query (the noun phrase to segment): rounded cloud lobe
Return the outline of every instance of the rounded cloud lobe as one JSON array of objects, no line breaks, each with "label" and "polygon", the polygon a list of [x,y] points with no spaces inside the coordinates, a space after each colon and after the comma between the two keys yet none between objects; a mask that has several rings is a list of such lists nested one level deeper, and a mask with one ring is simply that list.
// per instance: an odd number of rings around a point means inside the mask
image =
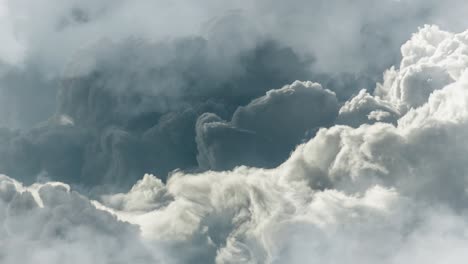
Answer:
[{"label": "rounded cloud lobe", "polygon": [[[43,183],[25,187],[5,175],[0,178],[0,206],[3,222],[0,252],[0,260],[6,263],[42,261],[49,263],[61,263],[70,256],[76,256],[76,263],[231,263],[302,263],[306,262],[337,263],[352,261],[358,263],[463,263],[468,256],[465,249],[468,243],[466,206],[468,198],[466,187],[468,171],[466,164],[468,117],[468,31],[457,34],[444,31],[435,26],[425,26],[402,46],[402,60],[399,67],[389,69],[375,91],[363,91],[341,104],[334,93],[313,82],[294,82],[279,89],[257,94],[246,104],[216,112],[216,103],[209,109],[188,111],[194,126],[195,151],[199,164],[212,170],[201,172],[175,171],[164,181],[148,173],[127,192],[103,195],[90,200],[61,183]],[[61,118],[53,119],[57,139],[61,133],[76,133],[79,140],[94,136],[92,129],[76,129],[94,123],[99,116],[88,116],[98,110],[67,110]],[[103,150],[133,148],[135,135],[104,126],[104,138],[100,143]],[[256,160],[260,152],[283,153],[275,148],[292,148],[306,138],[284,161]],[[14,144],[8,140],[14,132],[4,131],[1,138],[13,147],[29,148],[29,143]],[[131,157],[116,154],[124,152],[115,152],[116,167],[131,161]],[[177,124],[170,116],[154,117],[167,127]],[[143,136],[154,133],[161,138],[165,130],[155,127],[144,131]],[[80,141],[64,140],[70,149],[82,147]],[[240,165],[251,161],[263,163],[264,168]],[[18,249],[31,248],[31,254],[20,254]],[[47,141],[44,137],[32,136],[37,141]]]},{"label": "rounded cloud lobe", "polygon": [[88,199],[70,190],[70,186],[60,183],[49,183],[41,185],[37,184],[26,188],[16,181],[3,175],[0,178],[0,211],[1,221],[0,258],[3,263],[127,263],[155,263],[154,254],[148,251],[140,240],[137,227],[119,221],[113,216],[96,208]]},{"label": "rounded cloud lobe", "polygon": [[239,108],[235,111],[230,122],[225,122],[215,115],[207,112],[198,119],[196,129],[197,133],[198,161],[201,167],[218,170],[229,169],[242,165],[269,167],[275,166],[288,157],[289,151],[299,144],[301,139],[305,138],[307,133],[312,134],[321,127],[330,126],[335,120],[338,110],[338,102],[334,93],[328,90],[323,89],[320,84],[308,82],[301,82],[297,81],[278,90],[270,90],[266,95],[256,99],[247,105]]}]

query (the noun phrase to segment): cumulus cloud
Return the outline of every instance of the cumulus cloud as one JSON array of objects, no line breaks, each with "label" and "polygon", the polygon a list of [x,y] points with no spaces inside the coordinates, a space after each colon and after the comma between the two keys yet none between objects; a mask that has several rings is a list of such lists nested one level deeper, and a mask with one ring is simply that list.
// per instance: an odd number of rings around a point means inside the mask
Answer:
[{"label": "cumulus cloud", "polygon": [[[1,168],[10,176],[23,179],[31,183],[35,176],[42,173],[51,178],[89,187],[108,183],[117,186],[129,186],[146,172],[156,173],[164,178],[167,173],[175,169],[194,169],[198,167],[195,137],[195,124],[198,117],[205,112],[211,112],[224,117],[231,116],[236,108],[263,94],[268,90],[307,76],[305,68],[306,63],[290,49],[274,42],[268,41],[250,50],[244,50],[232,57],[226,58],[210,57],[210,49],[216,44],[201,38],[188,38],[155,45],[134,38],[121,43],[108,43],[109,52],[83,53],[84,71],[80,59],[70,66],[58,92],[56,113],[44,123],[30,129],[8,133],[10,138],[3,142]],[[61,137],[63,144],[55,144],[53,137]],[[87,56],[94,61],[89,67]],[[225,71],[218,72],[223,67],[231,67]],[[97,49],[104,48],[99,44]]]},{"label": "cumulus cloud", "polygon": [[[363,123],[396,122],[397,117],[412,108],[423,104],[431,92],[453,81],[451,70],[429,64],[410,65],[419,55],[408,55],[403,47],[404,60],[400,70],[389,70],[377,94],[382,100],[360,93],[361,97],[345,102],[365,87],[371,96],[376,81],[381,79],[381,72],[398,61],[400,45],[416,27],[426,22],[436,22],[448,28],[457,28],[464,25],[456,11],[449,17],[445,16],[449,4],[438,1],[400,1],[386,0],[376,5],[373,1],[365,0],[350,4],[345,1],[308,1],[296,0],[286,4],[275,1],[238,1],[230,4],[207,0],[195,4],[184,0],[167,3],[163,1],[63,1],[49,0],[38,3],[27,0],[14,1],[4,0],[1,5],[2,37],[7,39],[0,53],[0,125],[11,130],[0,149],[2,172],[31,184],[39,175],[88,187],[104,184],[128,187],[144,173],[152,173],[163,179],[174,169],[195,170],[211,168],[231,168],[239,164],[272,167],[284,161],[297,144],[315,134],[314,128],[331,125],[331,121],[304,127],[292,126],[273,150],[269,142],[278,138],[278,127],[271,129],[265,116],[263,129],[246,124],[237,125],[235,112],[272,89],[278,89],[297,80],[311,80],[334,92],[342,107],[336,123],[357,126]],[[229,122],[208,133],[196,135],[196,123],[204,113],[212,113]],[[214,150],[222,164],[209,164],[205,161]],[[249,148],[244,156],[226,150]],[[57,133],[65,143],[57,146],[52,139]],[[392,75],[398,75],[398,88],[393,87]],[[413,92],[416,86],[425,87],[426,93]],[[445,33],[434,33],[433,39],[443,39]],[[429,81],[429,68],[438,76]],[[464,4],[457,0],[451,0],[451,4]],[[399,105],[390,110],[388,103]]]},{"label": "cumulus cloud", "polygon": [[[426,102],[403,113],[396,124],[382,123],[364,124],[356,128],[337,126],[321,129],[313,139],[297,148],[286,162],[274,169],[239,167],[232,171],[195,174],[175,173],[164,186],[156,177],[148,175],[128,193],[107,197],[102,201],[120,218],[141,225],[143,236],[151,240],[177,241],[195,255],[187,259],[221,263],[302,263],[306,261],[337,263],[351,260],[361,263],[407,263],[444,262],[448,259],[453,263],[462,263],[467,255],[463,249],[468,242],[466,235],[466,154],[467,105],[468,77],[462,64],[455,72],[462,71],[461,76],[452,76],[453,82],[431,93]],[[446,50],[460,39],[465,39],[468,32],[447,35],[443,42],[437,44],[436,49]],[[410,46],[421,38],[431,42],[429,31],[439,32],[437,27],[425,27],[405,45]],[[384,105],[397,114],[399,105],[375,97],[377,108]],[[457,62],[464,58],[463,54],[446,54],[446,58]],[[427,68],[431,78],[446,78]],[[423,57],[429,60],[440,54],[431,51]],[[220,122],[218,117],[206,116],[208,122]],[[136,197],[146,194],[141,203],[133,204]],[[436,64],[444,69],[443,60]],[[199,250],[200,245],[206,249],[202,254]],[[426,89],[419,89],[423,98]],[[396,86],[406,85],[396,80]],[[362,93],[358,97],[373,97]],[[406,75],[403,69],[396,74]]]},{"label": "cumulus cloud", "polygon": [[301,82],[297,81],[278,90],[270,90],[265,96],[255,99],[247,105],[238,108],[234,113],[231,121],[227,123],[213,114],[203,114],[197,122],[197,134],[198,160],[201,167],[212,169],[230,169],[239,165],[246,165],[262,167],[269,167],[276,166],[288,157],[290,151],[306,137],[314,134],[318,128],[331,125],[335,120],[338,110],[338,101],[334,93],[322,88],[320,84],[309,82]]},{"label": "cumulus cloud", "polygon": [[[466,159],[468,119],[468,77],[466,57],[468,31],[457,34],[442,31],[436,27],[423,27],[405,45],[401,67],[386,75],[383,85],[374,93],[362,91],[342,106],[341,111],[333,93],[312,82],[298,82],[270,92],[235,111],[230,123],[215,114],[203,114],[197,122],[197,133],[204,133],[212,129],[221,134],[219,140],[231,137],[243,139],[255,146],[261,143],[254,136],[270,129],[262,120],[270,120],[272,115],[285,124],[276,131],[285,137],[289,135],[288,126],[296,127],[306,111],[311,121],[305,130],[321,126],[324,115],[314,115],[314,111],[332,109],[324,113],[334,113],[330,118],[350,119],[353,126],[335,125],[320,129],[309,141],[297,147],[288,159],[277,167],[269,169],[241,166],[229,171],[208,171],[200,173],[174,172],[165,182],[148,173],[127,192],[101,196],[97,201],[90,201],[61,183],[37,184],[27,187],[3,175],[0,182],[1,206],[4,222],[1,232],[10,234],[1,240],[9,249],[0,251],[0,258],[31,263],[33,257],[53,263],[71,255],[88,263],[111,263],[115,260],[126,262],[155,263],[158,259],[165,263],[299,263],[309,262],[336,263],[351,261],[361,263],[465,263],[468,240]],[[95,241],[102,241],[102,247],[89,247],[90,237]],[[26,245],[32,248],[31,255],[17,252]],[[291,113],[277,112],[278,106],[285,104]],[[409,91],[410,97],[401,96],[398,91]],[[65,241],[66,249],[60,248],[57,241]],[[213,150],[202,143],[201,151]],[[406,78],[418,81],[400,81]],[[311,104],[301,104],[304,100]]]},{"label": "cumulus cloud", "polygon": [[18,182],[8,177],[1,175],[0,180],[0,216],[1,222],[0,235],[0,262],[5,263],[142,263],[158,263],[155,253],[148,251],[144,244],[139,237],[139,232],[137,227],[130,224],[118,221],[115,216],[98,209],[86,198],[73,191],[67,185],[59,183],[36,184],[29,187],[24,187]]},{"label": "cumulus cloud", "polygon": [[344,104],[340,109],[338,119],[335,123],[356,127],[362,124],[379,122],[395,123],[399,116],[399,111],[389,102],[381,99],[370,94],[365,90],[361,90],[358,94]]},{"label": "cumulus cloud", "polygon": [[[329,263],[464,263],[467,256],[467,186],[468,72],[468,31],[457,34],[432,26],[424,26],[399,48],[416,26],[433,21],[449,29],[463,27],[461,1],[361,1],[350,3],[343,1],[243,1],[227,4],[208,0],[195,4],[184,1],[41,1],[0,1],[0,40],[6,40],[0,51],[0,124],[0,172],[0,194],[0,263],[302,263],[306,262]],[[374,88],[383,69],[390,67]],[[401,64],[389,67],[398,61],[401,49]]]}]

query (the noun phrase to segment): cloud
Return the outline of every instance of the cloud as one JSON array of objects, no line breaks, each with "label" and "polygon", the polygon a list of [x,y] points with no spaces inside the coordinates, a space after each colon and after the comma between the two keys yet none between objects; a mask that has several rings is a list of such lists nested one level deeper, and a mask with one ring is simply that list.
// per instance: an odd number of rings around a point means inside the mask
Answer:
[{"label": "cloud", "polygon": [[23,187],[19,182],[2,175],[0,179],[0,212],[1,218],[0,259],[2,263],[129,263],[158,263],[154,253],[148,251],[139,237],[138,227],[118,221],[115,217],[108,213],[98,209],[86,198],[73,191],[66,184],[56,183],[38,184],[28,187]]},{"label": "cloud", "polygon": [[[81,47],[100,38],[116,40],[134,36],[157,40],[194,35],[209,35],[212,30],[221,29],[227,33],[220,40],[227,44],[252,44],[266,35],[270,35],[273,39],[303,52],[316,54],[320,63],[318,67],[328,70],[353,71],[369,68],[373,65],[388,66],[381,63],[388,60],[394,61],[400,45],[416,27],[424,23],[436,23],[446,28],[461,30],[466,24],[460,11],[453,6],[464,6],[464,2],[459,0],[441,1],[405,0],[401,1],[385,0],[378,3],[368,0],[361,0],[353,4],[343,0],[323,1],[294,0],[287,4],[277,1],[237,1],[233,3],[221,3],[211,0],[203,0],[196,4],[186,0],[178,0],[174,2],[140,0],[136,1],[119,0],[115,1],[104,0],[96,1],[65,1],[49,0],[37,3],[26,0],[4,0],[8,21],[15,30],[14,39],[25,47],[26,53],[43,61],[44,69],[55,71],[62,68],[76,51]],[[210,27],[219,20],[225,21],[222,26]],[[241,14],[240,18],[233,19],[232,14]],[[367,54],[375,60],[363,58]],[[233,33],[237,37],[225,38]],[[53,43],[62,43],[59,48]],[[342,54],[337,56],[337,50]],[[230,45],[229,49],[237,46]]]},{"label": "cloud", "polygon": [[15,64],[22,60],[24,48],[15,37],[14,28],[11,22],[8,7],[5,0],[1,0],[0,3],[0,39],[3,44],[0,50],[0,64],[6,63],[11,64]]},{"label": "cloud", "polygon": [[[200,170],[199,161],[209,153],[199,155],[196,140],[196,123],[204,113],[212,113],[224,120],[230,120],[237,109],[264,95],[268,90],[280,88],[297,80],[311,80],[334,92],[339,102],[344,104],[336,123],[357,126],[378,121],[396,122],[397,116],[416,106],[423,104],[431,92],[453,81],[450,70],[429,63],[408,67],[405,75],[399,73],[399,90],[390,87],[393,69],[389,71],[377,95],[386,102],[368,97],[359,99],[353,96],[364,87],[371,96],[382,71],[398,61],[400,45],[419,24],[435,21],[449,28],[461,26],[455,13],[449,19],[442,11],[446,5],[435,1],[384,1],[378,5],[366,0],[351,4],[340,1],[293,1],[288,4],[258,0],[223,4],[208,0],[195,4],[184,0],[168,3],[161,1],[64,1],[49,0],[38,3],[22,0],[4,2],[3,18],[8,29],[2,36],[13,39],[21,53],[15,61],[5,57],[0,67],[0,125],[9,128],[13,136],[0,147],[2,172],[31,184],[40,175],[91,188],[104,184],[128,187],[145,172],[152,173],[163,179],[173,170]],[[274,166],[284,161],[298,143],[314,134],[304,135],[311,127],[285,131],[288,142],[272,150],[262,146],[272,146],[267,141],[279,136],[262,131],[254,137],[248,130],[259,130],[230,122],[236,129],[218,127],[233,141],[222,140],[225,149],[246,146],[252,155],[240,155],[240,160],[226,160],[220,168],[230,168],[240,164]],[[49,146],[54,140],[35,140],[53,137],[58,129],[65,144]],[[438,73],[437,82],[427,81],[428,67]],[[412,91],[417,85],[426,87],[426,93],[420,94]],[[435,42],[447,33],[436,33]],[[389,110],[388,102],[400,105]],[[203,163],[202,168],[217,167]],[[206,138],[202,142],[219,140]],[[261,123],[267,128],[268,120]],[[15,54],[8,49],[5,54]],[[48,155],[43,151],[53,149]]]},{"label": "cloud", "polygon": [[[361,263],[446,263],[465,263],[468,224],[466,216],[466,162],[468,115],[468,76],[463,63],[466,51],[461,41],[468,35],[466,31],[459,34],[448,33],[433,49],[407,66],[422,69],[424,74],[417,72],[416,76],[430,76],[436,84],[446,81],[446,76],[430,67],[417,67],[430,61],[437,67],[451,73],[451,83],[434,89],[427,97],[427,90],[417,82],[401,82],[400,76],[408,76],[404,66],[385,81],[393,90],[410,89],[417,98],[428,98],[425,102],[401,111],[402,97],[381,97],[363,91],[343,107],[351,110],[362,101],[365,110],[386,111],[397,119],[394,123],[374,122],[354,126],[336,125],[320,129],[313,138],[298,147],[284,163],[272,169],[241,166],[229,171],[208,171],[200,173],[174,172],[165,182],[147,173],[130,191],[102,196],[98,201],[90,201],[59,183],[36,184],[25,188],[13,179],[3,176],[0,182],[0,194],[5,223],[2,227],[12,234],[2,240],[12,248],[0,254],[6,260],[24,258],[24,263],[30,263],[29,254],[17,255],[17,250],[27,244],[48,263],[59,260],[55,252],[44,251],[45,244],[61,250],[54,242],[59,239],[67,241],[66,256],[78,254],[86,263],[112,263],[114,257],[125,262],[138,260],[142,263],[154,263],[156,257],[165,263],[301,263],[309,261],[324,263],[356,262]],[[215,131],[234,130],[228,136],[243,132],[232,124],[253,129],[249,116],[278,115],[274,106],[293,103],[300,108],[320,105],[295,103],[308,96],[329,98],[336,117],[338,109],[333,93],[312,82],[298,82],[273,91],[235,112],[230,123],[213,114],[204,114],[197,122],[220,127]],[[440,30],[435,27],[424,27],[405,44],[410,54],[420,50],[416,43],[427,42]],[[103,248],[89,248],[90,236],[95,241],[103,241]],[[456,53],[452,48],[455,43],[462,45]],[[412,55],[404,55],[403,62],[408,61]],[[295,116],[289,112],[290,120],[294,121]],[[257,128],[259,134],[265,126]]]},{"label": "cloud", "polygon": [[[33,116],[25,105],[7,124],[50,117],[33,126],[14,125],[0,130],[0,170],[13,178],[0,175],[0,262],[5,263],[178,263],[333,263],[465,263],[468,240],[466,176],[468,113],[467,31],[457,34],[442,30],[435,26],[424,26],[401,47],[401,65],[388,69],[378,87],[361,90],[356,85],[397,58],[393,54],[413,25],[427,20],[458,27],[457,14],[444,20],[448,4],[437,1],[385,1],[379,6],[364,0],[352,4],[336,1],[303,3],[255,2],[224,5],[208,1],[196,6],[185,1],[165,5],[161,2],[130,1],[82,1],[30,3],[26,1],[9,2],[8,15],[21,34],[17,41],[24,41],[26,56],[21,63],[5,60],[2,82],[11,85],[2,89],[7,109],[14,109],[15,102],[34,102],[28,95],[39,79],[38,86],[51,87],[38,105],[45,107],[58,90],[57,104],[51,117],[49,107]],[[55,72],[67,65],[65,58],[86,40],[106,29],[108,40],[96,40],[82,49],[62,75]],[[213,13],[223,14],[203,33],[192,35],[195,27]],[[164,40],[156,32],[172,17],[173,38]],[[159,17],[151,12],[156,4],[169,13]],[[246,9],[224,17],[224,11],[233,7]],[[150,12],[155,28],[143,27]],[[28,5],[45,19],[30,14],[24,7]],[[191,19],[178,22],[176,12]],[[129,27],[121,29],[115,26],[117,20]],[[144,175],[129,191],[123,190]],[[301,82],[295,79],[318,81],[325,83]],[[71,184],[52,182],[48,179],[59,180]]]},{"label": "cloud", "polygon": [[261,167],[275,167],[287,158],[291,150],[305,138],[313,135],[318,128],[329,126],[334,122],[338,109],[338,101],[334,93],[322,88],[320,84],[309,82],[301,82],[297,81],[278,90],[270,90],[266,95],[254,100],[247,105],[239,107],[234,113],[231,122],[226,122],[213,114],[205,114],[197,120],[197,133],[198,161],[201,167],[212,169],[231,169],[239,165],[247,165]]},{"label": "cloud", "polygon": [[[235,56],[239,51],[252,50],[267,40],[289,48],[302,58],[314,58],[316,62],[312,65],[304,65],[315,74],[290,80],[269,88],[278,88],[297,79],[317,81],[329,89],[336,91],[339,100],[345,100],[362,88],[368,88],[381,78],[381,72],[399,61],[399,47],[417,27],[425,23],[436,23],[449,30],[463,30],[467,25],[462,11],[465,4],[462,0],[439,1],[407,0],[402,1],[386,0],[376,3],[371,0],[361,0],[355,3],[340,0],[326,1],[311,1],[295,0],[285,4],[278,1],[238,1],[228,4],[210,0],[204,0],[195,4],[186,0],[178,0],[173,2],[140,0],[136,1],[119,0],[81,1],[65,1],[49,0],[38,2],[27,0],[3,0],[1,37],[3,45],[0,51],[1,72],[16,72],[16,78],[10,77],[7,83],[0,77],[0,97],[2,113],[10,113],[0,116],[0,125],[16,128],[29,128],[44,120],[53,113],[56,104],[55,95],[70,64],[80,64],[79,70],[74,67],[73,74],[82,74],[96,66],[92,59],[112,54],[122,58],[122,49],[109,43],[119,43],[131,38],[142,39],[151,44],[182,38],[202,38],[216,44],[200,56],[214,58]],[[239,70],[254,71],[255,67],[229,62],[204,65],[221,74]],[[146,62],[156,59],[168,63],[163,57],[171,58],[171,48],[155,54],[141,47],[146,53]],[[133,50],[123,62],[129,67],[144,67],[138,63],[145,60],[141,58],[135,61],[130,59]],[[137,85],[153,89],[144,79],[136,79]],[[22,76],[31,76],[31,83],[25,83]],[[263,61],[270,66],[282,61]],[[262,80],[269,80],[270,76],[263,76]],[[182,80],[167,79],[174,82]],[[44,85],[35,85],[36,81]],[[245,104],[253,98],[247,98]]]},{"label": "cloud", "polygon": [[[188,38],[157,44],[151,44],[142,40],[132,39],[119,43],[108,42],[106,46],[96,45],[98,50],[106,48],[106,53],[92,49],[85,53],[67,70],[57,97],[57,109],[51,118],[38,126],[20,131],[6,141],[2,149],[4,159],[0,162],[4,172],[13,177],[32,183],[36,175],[42,173],[53,179],[90,187],[109,183],[115,187],[129,186],[146,172],[152,172],[163,178],[174,169],[194,169],[198,167],[196,158],[195,125],[197,118],[205,112],[212,112],[222,116],[230,116],[236,108],[263,94],[268,90],[307,76],[304,62],[290,49],[274,42],[268,41],[250,50],[243,50],[229,58],[213,58],[208,55],[215,44],[203,38]],[[64,144],[57,144],[51,139],[59,136]],[[214,70],[230,66],[226,72]],[[28,147],[17,146],[21,144]]]},{"label": "cloud", "polygon": [[[336,263],[351,260],[361,263],[374,263],[379,260],[388,263],[423,263],[429,260],[442,264],[448,259],[454,263],[462,263],[466,255],[463,249],[467,244],[466,199],[466,146],[468,77],[463,64],[450,64],[453,71],[462,73],[452,76],[454,82],[431,93],[426,102],[403,113],[396,124],[378,122],[357,127],[337,126],[321,129],[313,139],[297,148],[286,162],[274,169],[239,167],[232,171],[210,172],[199,174],[174,173],[164,187],[154,176],[148,175],[127,194],[117,194],[118,206],[108,196],[104,201],[121,218],[140,225],[145,238],[155,240],[178,240],[186,248],[196,247],[204,240],[205,255],[193,249],[192,260],[203,258],[201,262],[234,263],[301,263],[312,260],[317,262]],[[430,52],[414,65],[441,58],[436,65],[446,69],[445,61],[462,61],[465,55],[455,52],[442,56],[437,52]],[[468,33],[449,34],[434,50],[448,50]],[[421,39],[427,40],[434,34],[427,34],[428,30],[439,31],[435,27],[423,29],[406,44],[410,46]],[[397,113],[398,104],[376,98],[374,102],[380,102]],[[131,205],[142,193],[155,193],[139,204]],[[444,80],[445,76],[426,68],[429,76]],[[419,82],[411,82],[423,98],[427,91],[419,88]],[[221,122],[218,117],[206,115],[206,122]],[[406,85],[396,79],[395,87]],[[403,69],[395,74],[407,75]],[[357,98],[364,98],[362,92]],[[127,204],[125,210],[120,204]]]},{"label": "cloud", "polygon": [[335,123],[356,127],[362,124],[380,122],[391,123],[395,123],[401,113],[389,102],[381,99],[370,94],[365,90],[361,90],[358,94],[348,101],[340,108],[338,119]]}]

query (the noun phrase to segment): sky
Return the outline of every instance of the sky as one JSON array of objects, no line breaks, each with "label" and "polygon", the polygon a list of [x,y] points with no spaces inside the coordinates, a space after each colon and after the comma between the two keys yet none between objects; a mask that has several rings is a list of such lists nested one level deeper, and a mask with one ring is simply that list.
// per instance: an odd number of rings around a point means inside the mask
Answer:
[{"label": "sky", "polygon": [[25,263],[110,263],[226,263],[382,263],[386,264],[463,263],[468,256],[468,159],[468,25],[464,12],[468,6],[461,0],[380,0],[244,1],[134,0],[0,0],[0,229],[0,263]]}]

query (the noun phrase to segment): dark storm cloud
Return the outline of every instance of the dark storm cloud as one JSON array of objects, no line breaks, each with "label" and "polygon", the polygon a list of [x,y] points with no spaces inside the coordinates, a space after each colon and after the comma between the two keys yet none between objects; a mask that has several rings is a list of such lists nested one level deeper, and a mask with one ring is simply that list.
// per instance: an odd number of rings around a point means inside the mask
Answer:
[{"label": "dark storm cloud", "polygon": [[[30,175],[40,175],[73,183],[91,186],[108,183],[118,186],[129,186],[145,172],[153,172],[165,179],[168,172],[178,168],[193,169],[198,168],[195,135],[195,124],[198,117],[207,111],[228,118],[238,106],[247,103],[271,89],[280,87],[295,80],[307,77],[307,61],[303,61],[289,48],[283,47],[272,41],[266,41],[248,50],[241,50],[227,57],[213,57],[212,50],[221,48],[217,43],[198,37],[153,44],[137,39],[130,39],[120,43],[100,42],[82,54],[65,70],[57,100],[57,108],[53,117],[36,128],[18,132],[2,145],[2,170],[9,175],[28,181],[35,179]],[[293,145],[283,151],[286,158]]]},{"label": "dark storm cloud", "polygon": [[200,117],[197,123],[197,143],[199,152],[198,157],[199,165],[203,168],[221,170],[231,169],[239,165],[246,165],[260,167],[273,167],[278,165],[289,156],[290,151],[305,138],[312,137],[319,128],[330,126],[334,121],[338,112],[338,102],[334,93],[324,89],[319,84],[308,82],[301,82],[297,81],[278,90],[270,90],[265,96],[255,99],[247,105],[239,107],[234,113],[231,122],[226,122],[213,114],[206,114]]}]

